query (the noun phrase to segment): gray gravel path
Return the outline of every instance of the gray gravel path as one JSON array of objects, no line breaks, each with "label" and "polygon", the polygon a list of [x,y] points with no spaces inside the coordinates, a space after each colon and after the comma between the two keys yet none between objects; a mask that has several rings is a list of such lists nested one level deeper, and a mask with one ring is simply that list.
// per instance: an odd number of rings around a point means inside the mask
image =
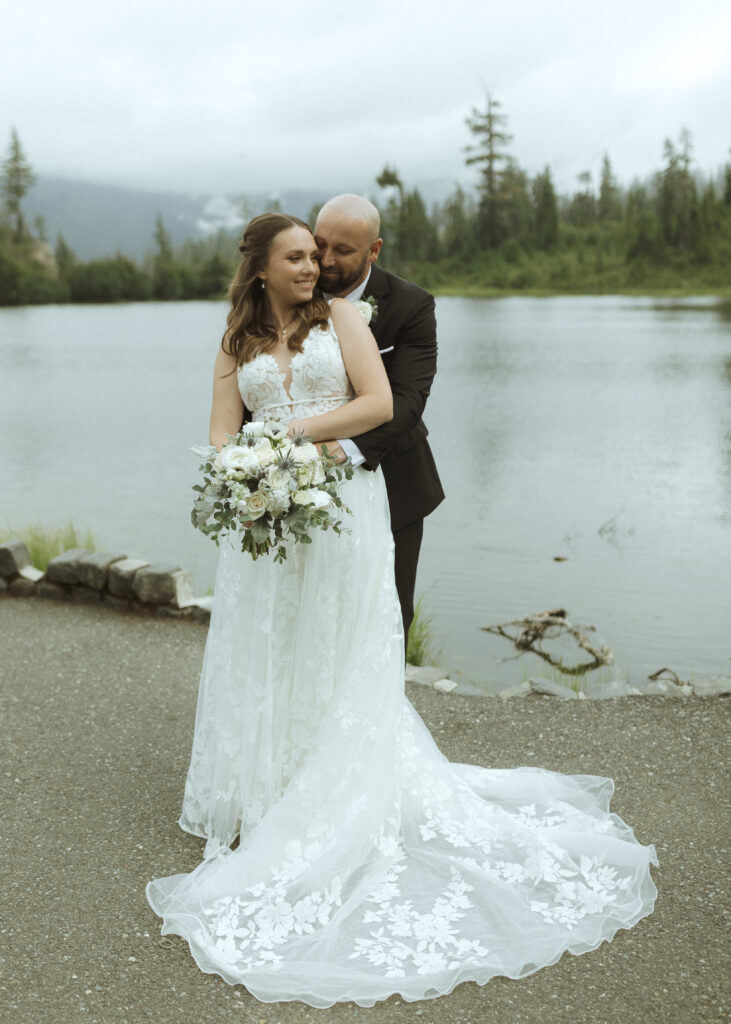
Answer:
[{"label": "gray gravel path", "polygon": [[559,963],[519,982],[496,978],[483,988],[470,983],[435,1001],[405,1005],[397,996],[369,1010],[346,1004],[318,1011],[297,1003],[268,1005],[199,971],[180,938],[160,939],[157,919],[146,903],[144,885],[153,877],[192,869],[200,859],[202,842],[181,832],[176,824],[187,765],[205,628],[41,601],[0,599],[0,684],[2,792],[0,854],[2,888],[0,1018],[3,1022],[205,1024],[342,1024],[346,1022],[442,1024],[646,1024],[702,1024],[723,1019],[724,951],[723,898],[729,794],[721,773],[727,745],[729,702],[722,699],[625,698],[620,700],[563,703],[541,696],[512,701],[446,696],[420,687],[408,689],[410,697],[449,759],[503,767],[538,765],[554,770],[610,775],[617,783],[613,809],[631,823],[642,842],[655,842],[661,867],[653,873],[660,894],[654,915],[586,957],[565,956]]}]

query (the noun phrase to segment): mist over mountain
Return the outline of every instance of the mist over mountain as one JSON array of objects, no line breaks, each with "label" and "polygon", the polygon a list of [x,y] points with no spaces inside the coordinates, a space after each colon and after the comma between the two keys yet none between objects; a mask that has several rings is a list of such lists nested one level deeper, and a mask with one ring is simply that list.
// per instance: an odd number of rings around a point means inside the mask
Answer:
[{"label": "mist over mountain", "polygon": [[[331,193],[293,189],[274,194],[259,192],[236,195],[204,194],[147,191],[42,175],[38,175],[36,184],[28,193],[23,202],[26,219],[31,226],[37,216],[44,218],[48,240],[54,245],[60,233],[81,260],[113,256],[117,251],[139,260],[152,248],[156,217],[160,214],[175,246],[188,239],[202,239],[221,229],[235,233],[241,230],[247,219],[268,209],[276,200],[282,210],[307,220],[313,207],[325,201]],[[444,199],[453,189],[456,183],[449,181],[434,181],[423,185],[422,196],[427,203]],[[377,198],[378,190],[374,187],[360,189],[362,193]],[[359,190],[351,183],[343,186],[343,191]]]}]

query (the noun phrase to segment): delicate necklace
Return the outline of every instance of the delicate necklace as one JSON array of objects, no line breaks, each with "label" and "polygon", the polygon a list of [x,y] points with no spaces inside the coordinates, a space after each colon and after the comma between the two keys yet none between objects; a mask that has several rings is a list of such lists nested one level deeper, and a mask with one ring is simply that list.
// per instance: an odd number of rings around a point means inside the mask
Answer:
[{"label": "delicate necklace", "polygon": [[279,329],[281,333],[282,340],[286,340],[287,329],[293,324],[294,324],[297,318],[296,317],[292,319],[286,324]]}]

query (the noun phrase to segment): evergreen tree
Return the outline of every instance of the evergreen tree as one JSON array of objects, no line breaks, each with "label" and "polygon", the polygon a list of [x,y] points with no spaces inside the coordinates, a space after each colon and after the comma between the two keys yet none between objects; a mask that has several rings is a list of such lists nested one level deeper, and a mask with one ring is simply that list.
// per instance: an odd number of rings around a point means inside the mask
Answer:
[{"label": "evergreen tree", "polygon": [[377,185],[382,189],[395,189],[398,195],[398,203],[391,194],[385,209],[381,209],[382,217],[382,233],[389,243],[384,248],[380,261],[389,269],[400,270],[402,258],[403,230],[402,220],[405,214],[405,193],[403,184],[395,168],[386,165],[376,180]]},{"label": "evergreen tree", "polygon": [[603,158],[600,181],[598,206],[597,211],[599,220],[604,221],[616,220],[620,215],[621,209],[618,189],[613,174],[608,155],[605,153]]},{"label": "evergreen tree", "polygon": [[407,193],[404,198],[400,219],[401,241],[400,255],[403,260],[412,261],[436,260],[438,243],[436,231],[433,223],[430,218],[420,193],[418,189]]},{"label": "evergreen tree", "polygon": [[690,164],[692,143],[690,133],[684,127],[680,135],[680,147],[677,151],[670,138],[665,140],[664,149],[665,166],[660,174],[659,203],[660,222],[664,239],[671,246],[677,250],[685,250],[689,245],[691,209],[696,199],[695,185],[690,172]]},{"label": "evergreen tree", "polygon": [[180,298],[183,292],[183,285],[179,268],[175,261],[170,237],[164,225],[162,216],[158,214],[154,236],[157,250],[154,256],[153,267],[153,294],[157,299],[170,300]]},{"label": "evergreen tree", "polygon": [[478,189],[479,197],[478,228],[481,238],[488,248],[496,248],[506,235],[505,210],[504,196],[501,189],[500,165],[508,157],[502,148],[513,138],[504,129],[508,118],[500,111],[501,104],[487,92],[484,112],[473,107],[471,115],[466,118],[467,126],[477,141],[466,149],[468,155],[466,159],[467,165],[478,165],[481,179]]},{"label": "evergreen tree", "polygon": [[67,280],[70,278],[71,269],[78,262],[75,254],[66,242],[62,234],[58,234],[57,240],[54,252],[57,268],[62,279]]},{"label": "evergreen tree", "polygon": [[596,221],[596,204],[591,179],[591,172],[587,170],[578,174],[579,189],[574,193],[568,211],[568,221],[578,227],[587,227]]},{"label": "evergreen tree", "polygon": [[453,195],[447,199],[442,210],[443,230],[442,248],[445,256],[466,262],[474,253],[474,215],[466,195],[461,187],[458,185]]},{"label": "evergreen tree", "polygon": [[32,169],[25,156],[16,129],[12,128],[8,156],[2,164],[2,192],[8,214],[14,221],[15,241],[20,242],[26,237],[27,232],[21,208],[21,202],[27,191],[35,182],[35,176]]},{"label": "evergreen tree", "polygon": [[546,250],[552,248],[558,240],[558,205],[549,167],[547,166],[544,171],[535,178],[532,185],[532,192],[534,212],[534,232],[535,242],[538,248]]},{"label": "evergreen tree", "polygon": [[504,219],[507,238],[521,245],[529,243],[533,225],[533,215],[527,175],[519,166],[513,158],[509,158],[501,174],[501,192],[504,198]]}]

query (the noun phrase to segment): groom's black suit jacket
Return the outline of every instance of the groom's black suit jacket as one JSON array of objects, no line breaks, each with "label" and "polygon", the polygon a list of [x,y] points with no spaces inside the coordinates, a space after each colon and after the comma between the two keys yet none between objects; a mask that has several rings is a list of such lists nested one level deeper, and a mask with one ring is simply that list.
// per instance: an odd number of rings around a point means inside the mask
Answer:
[{"label": "groom's black suit jacket", "polygon": [[377,313],[371,321],[370,328],[376,338],[393,393],[393,420],[352,439],[364,455],[366,467],[373,469],[381,465],[384,475],[390,504],[392,529],[397,530],[425,517],[443,500],[444,495],[427,438],[428,431],[421,417],[436,370],[437,358],[436,324],[433,297],[420,287],[380,268],[373,264],[363,298],[372,296],[377,304]]}]

